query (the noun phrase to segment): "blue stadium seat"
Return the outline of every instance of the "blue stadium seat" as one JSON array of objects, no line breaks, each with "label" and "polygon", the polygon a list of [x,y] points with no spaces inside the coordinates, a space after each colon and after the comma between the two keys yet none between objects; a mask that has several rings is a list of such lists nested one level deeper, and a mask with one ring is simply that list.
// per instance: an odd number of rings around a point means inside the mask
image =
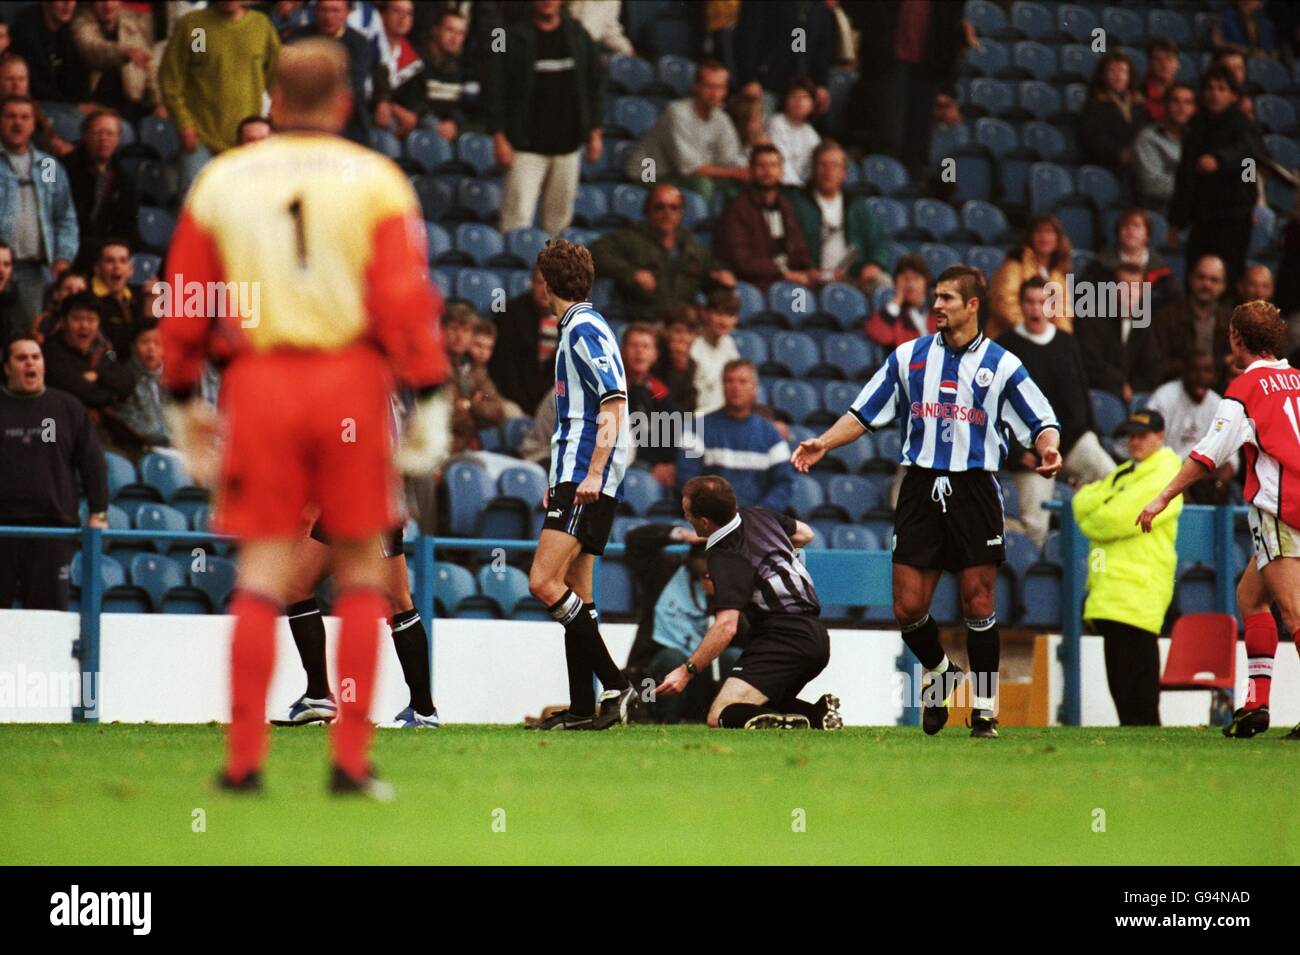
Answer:
[{"label": "blue stadium seat", "polygon": [[1030,568],[1021,578],[1021,589],[1023,612],[1020,621],[1020,626],[1034,628],[1056,628],[1060,626],[1062,615],[1062,572],[1060,567],[1039,564]]},{"label": "blue stadium seat", "polygon": [[740,317],[742,321],[766,309],[766,302],[761,291],[748,282],[738,281],[735,290],[740,302]]},{"label": "blue stadium seat", "polygon": [[520,500],[530,509],[539,508],[547,487],[547,477],[539,467],[518,466],[505,468],[498,479],[498,490],[500,495]]},{"label": "blue stadium seat", "polygon": [[768,360],[768,349],[766,340],[760,335],[755,332],[743,329],[738,329],[730,334],[741,357],[755,364],[756,367]]},{"label": "blue stadium seat", "polygon": [[1076,82],[1065,85],[1064,94],[1065,112],[1074,115],[1081,113],[1087,98],[1087,84]]},{"label": "blue stadium seat", "polygon": [[1274,159],[1281,165],[1293,170],[1300,168],[1300,145],[1292,138],[1275,134],[1268,134],[1264,137],[1267,148]]},{"label": "blue stadium seat", "polygon": [[870,197],[866,201],[868,207],[890,235],[896,235],[906,230],[909,224],[907,207],[900,200],[884,197]]},{"label": "blue stadium seat", "polygon": [[489,261],[502,254],[506,250],[500,233],[496,229],[480,223],[462,223],[456,227],[454,241],[455,249],[467,256],[474,265],[485,266]]},{"label": "blue stadium seat", "polygon": [[169,245],[174,227],[173,219],[163,210],[149,206],[141,206],[138,212],[137,223],[140,236],[145,247],[154,252],[165,253]]},{"label": "blue stadium seat", "polygon": [[1286,92],[1293,85],[1291,76],[1286,67],[1277,60],[1262,56],[1253,56],[1247,59],[1247,80],[1266,93],[1279,94]]},{"label": "blue stadium seat", "polygon": [[135,466],[127,459],[113,452],[109,451],[104,454],[107,467],[108,490],[110,498],[115,498],[119,490],[129,485],[136,483],[137,477]]},{"label": "blue stadium seat", "polygon": [[1064,167],[1052,163],[1040,162],[1031,165],[1029,172],[1029,185],[1030,207],[1033,214],[1046,214],[1053,211],[1058,201],[1074,193],[1074,186],[1070,172]]},{"label": "blue stadium seat", "polygon": [[1109,392],[1098,389],[1090,389],[1090,399],[1098,433],[1104,435],[1110,435],[1123,422],[1127,415],[1127,410],[1123,402],[1116,396]]},{"label": "blue stadium seat", "polygon": [[153,149],[164,162],[173,163],[179,154],[179,138],[174,125],[169,119],[153,116],[145,116],[139,122],[139,142]]},{"label": "blue stadium seat", "polygon": [[[497,182],[490,180],[467,178],[458,183],[455,194],[455,207],[462,212],[473,216],[480,221],[491,222],[497,218],[502,201],[502,187]],[[425,218],[438,218],[430,215],[425,206]]]},{"label": "blue stadium seat", "polygon": [[810,369],[819,364],[821,360],[820,351],[811,337],[806,334],[798,332],[781,332],[773,336],[770,361],[779,362],[787,369],[791,377],[800,378],[806,377]]},{"label": "blue stadium seat", "polygon": [[808,382],[796,380],[781,380],[773,384],[770,401],[774,412],[785,415],[789,421],[797,424],[804,423],[810,415],[821,410],[820,399],[816,389]]},{"label": "blue stadium seat", "polygon": [[658,59],[655,72],[659,83],[671,90],[676,97],[688,96],[694,81],[696,69],[695,65],[688,57],[672,54],[665,54]]},{"label": "blue stadium seat", "polygon": [[[174,508],[164,504],[152,503],[144,503],[135,510],[134,525],[135,529],[158,532],[189,531],[189,525],[184,515]],[[155,543],[157,551],[163,552],[167,550],[169,544],[159,541]]]},{"label": "blue stadium seat", "polygon": [[796,515],[801,520],[808,520],[816,509],[822,506],[825,502],[825,494],[821,485],[818,481],[809,475],[796,473],[793,481],[791,499],[791,507]]},{"label": "blue stadium seat", "polygon": [[706,223],[710,219],[709,203],[698,193],[689,189],[680,189],[684,204],[683,213],[683,224],[688,228],[693,229]]},{"label": "blue stadium seat", "polygon": [[949,204],[935,199],[922,198],[916,200],[912,207],[911,219],[914,228],[920,230],[936,241],[943,241],[959,230],[960,224],[957,214]]},{"label": "blue stadium seat", "polygon": [[[873,373],[878,362],[878,357],[871,343],[860,334],[845,333],[829,335],[823,341],[823,356],[827,363],[839,369],[852,387],[858,387],[857,380],[863,380]],[[831,410],[844,410],[848,406],[828,403],[826,407]]]},{"label": "blue stadium seat", "polygon": [[859,327],[869,314],[869,305],[864,295],[853,286],[842,283],[831,283],[823,287],[820,296],[820,309],[835,319],[840,328],[847,329]]},{"label": "blue stadium seat", "polygon": [[214,612],[220,613],[225,611],[235,587],[236,577],[236,565],[233,560],[217,556],[206,556],[201,570],[196,569],[192,564],[189,568],[189,582],[191,586],[205,593]]},{"label": "blue stadium seat", "polygon": [[393,160],[401,159],[402,151],[401,143],[393,133],[385,129],[379,128],[371,128],[369,132],[369,144],[372,149]]},{"label": "blue stadium seat", "polygon": [[1005,259],[1005,253],[1002,248],[980,245],[968,248],[965,258],[967,264],[980,269],[988,280]]},{"label": "blue stadium seat", "polygon": [[454,278],[451,272],[444,269],[433,269],[431,272],[431,278],[444,299],[451,298],[454,286]]},{"label": "blue stadium seat", "polygon": [[1272,249],[1277,225],[1276,221],[1277,217],[1271,208],[1264,206],[1256,206],[1253,210],[1253,221],[1250,245],[1248,255],[1255,258],[1263,257]]},{"label": "blue stadium seat", "polygon": [[1144,42],[1146,34],[1145,25],[1141,16],[1132,10],[1119,7],[1106,7],[1102,12],[1102,27],[1110,37],[1117,38],[1121,45],[1139,45]]},{"label": "blue stadium seat", "polygon": [[981,38],[995,36],[1003,34],[1007,31],[1009,25],[1006,15],[1001,6],[988,0],[970,0],[966,4],[964,10],[964,16],[974,26],[977,33]]},{"label": "blue stadium seat", "polygon": [[1291,103],[1279,96],[1272,94],[1262,94],[1254,99],[1256,120],[1265,131],[1277,134],[1290,134],[1296,129],[1296,113]]},{"label": "blue stadium seat", "polygon": [[597,601],[602,615],[626,617],[636,613],[632,575],[628,566],[622,559],[612,558],[601,558],[599,562]]},{"label": "blue stadium seat", "polygon": [[1074,249],[1072,252],[1072,268],[1075,273],[1080,275],[1084,272],[1095,262],[1096,258],[1095,254],[1085,249]]},{"label": "blue stadium seat", "polygon": [[528,585],[528,575],[518,568],[507,564],[496,567],[492,564],[487,564],[480,568],[477,577],[478,589],[482,595],[493,600],[501,610],[504,617],[510,617],[516,605],[521,601],[531,597]]},{"label": "blue stadium seat", "polygon": [[452,145],[434,130],[424,129],[415,129],[408,136],[405,143],[405,155],[426,172],[431,173],[453,161],[454,157]]},{"label": "blue stadium seat", "polygon": [[1039,160],[1051,162],[1064,161],[1068,148],[1068,144],[1065,136],[1060,129],[1048,123],[1038,120],[1027,122],[1020,131],[1025,148],[1033,152]]},{"label": "blue stadium seat", "polygon": [[608,65],[608,76],[611,86],[623,93],[637,95],[655,81],[655,71],[653,66],[645,60],[638,57],[624,54],[616,54],[610,58]]},{"label": "blue stadium seat", "polygon": [[633,529],[650,523],[647,519],[624,515],[617,515],[613,520],[610,536],[610,543],[622,543],[626,541],[627,534]]},{"label": "blue stadium seat", "polygon": [[1086,84],[1090,81],[1098,56],[1086,44],[1066,44],[1058,49],[1059,62],[1058,79]]},{"label": "blue stadium seat", "polygon": [[497,290],[504,290],[504,283],[496,273],[481,268],[465,268],[458,272],[455,279],[455,296],[468,300],[481,315],[491,311],[492,299]]},{"label": "blue stadium seat", "polygon": [[612,125],[626,132],[629,138],[638,140],[644,137],[654,125],[657,119],[657,112],[654,105],[650,100],[636,96],[623,96],[615,98],[610,115]]},{"label": "blue stadium seat", "polygon": [[967,49],[962,62],[968,71],[983,77],[993,77],[1002,74],[1010,65],[1010,57],[1007,49],[1002,43],[981,37],[980,45]]},{"label": "blue stadium seat", "polygon": [[928,160],[929,168],[933,169],[937,168],[943,159],[955,156],[959,148],[969,142],[971,135],[969,125],[962,123],[951,127],[933,128],[931,136],[931,145]]},{"label": "blue stadium seat", "polygon": [[149,596],[152,608],[161,609],[163,595],[172,588],[186,586],[186,580],[179,567],[168,557],[158,554],[137,554],[131,558],[130,569],[130,577],[133,585],[145,591]]},{"label": "blue stadium seat", "polygon": [[920,247],[920,253],[927,263],[932,276],[938,277],[944,269],[961,262],[961,257],[957,250],[948,245],[936,243],[923,243]]},{"label": "blue stadium seat", "polygon": [[1052,85],[1039,80],[1029,80],[1019,83],[1019,103],[1020,107],[1040,121],[1056,115],[1063,111],[1063,103],[1061,95]]},{"label": "blue stadium seat", "polygon": [[491,137],[485,133],[471,132],[461,132],[456,141],[456,159],[473,170],[474,175],[482,177],[492,174],[495,164]]},{"label": "blue stadium seat", "polygon": [[507,419],[503,425],[503,445],[506,453],[515,454],[524,438],[534,425],[531,417]]},{"label": "blue stadium seat", "polygon": [[831,537],[831,548],[841,550],[881,550],[881,543],[874,533],[866,528],[850,524],[845,524],[837,527]]},{"label": "blue stadium seat", "polygon": [[1027,0],[1016,0],[1010,7],[1010,18],[1012,27],[1018,30],[1032,41],[1052,34],[1055,28],[1051,12],[1044,4]]},{"label": "blue stadium seat", "polygon": [[444,481],[448,490],[449,508],[448,532],[457,537],[470,537],[475,536],[479,515],[495,494],[485,471],[477,465],[466,461],[452,461],[444,472]]},{"label": "blue stadium seat", "polygon": [[1191,25],[1181,13],[1173,10],[1155,9],[1147,13],[1147,34],[1151,37],[1160,37],[1171,40],[1181,48],[1189,46],[1195,38]]},{"label": "blue stadium seat", "polygon": [[874,436],[877,457],[889,462],[896,462],[901,451],[902,439],[897,429],[892,427],[876,432]]},{"label": "blue stadium seat", "polygon": [[[110,556],[101,556],[100,577],[102,585],[105,589],[127,585],[127,580],[126,572],[121,562]],[[73,555],[69,572],[69,578],[72,587],[79,590],[83,584],[82,554],[78,549]]]},{"label": "blue stadium seat", "polygon": [[1025,535],[1014,531],[1009,531],[1004,536],[1004,547],[1006,560],[1016,571],[1017,576],[1021,576],[1033,565],[1039,561],[1039,547]]},{"label": "blue stadium seat", "polygon": [[[851,474],[859,473],[872,460],[874,452],[873,443],[869,436],[865,435],[863,437],[834,449],[830,451],[824,460],[827,465]],[[842,409],[832,409],[840,412],[847,410],[847,406]]]},{"label": "blue stadium seat", "polygon": [[1015,97],[1012,85],[1006,81],[981,77],[971,81],[969,91],[970,105],[989,115],[1000,117],[1009,115],[1015,109]]},{"label": "blue stadium seat", "polygon": [[885,506],[887,502],[881,498],[878,485],[857,474],[834,475],[829,481],[827,487],[827,497],[830,502],[843,508],[853,522],[859,522],[870,512]]},{"label": "blue stadium seat", "polygon": [[516,540],[533,536],[533,516],[535,510],[522,501],[511,497],[493,496],[487,503],[477,523],[476,536],[482,538]]},{"label": "blue stadium seat", "polygon": [[1078,192],[1090,198],[1099,210],[1104,210],[1121,202],[1123,193],[1121,185],[1114,173],[1104,167],[1089,165],[1079,167],[1077,175]]},{"label": "blue stadium seat", "polygon": [[998,182],[1001,204],[1005,206],[1023,207],[1028,204],[1028,184],[1031,162],[1027,159],[1007,157],[998,163]]},{"label": "blue stadium seat", "polygon": [[1011,516],[1020,516],[1021,512],[1018,487],[1010,475],[1005,473],[1000,473],[996,476],[1003,505],[1004,514]]},{"label": "blue stadium seat", "polygon": [[621,184],[614,187],[611,196],[611,213],[623,220],[631,222],[638,222],[644,219],[644,207],[646,196],[646,190],[639,186],[627,184]]},{"label": "blue stadium seat", "polygon": [[1044,44],[1030,40],[1024,40],[1014,44],[1012,52],[1012,62],[1015,66],[1028,71],[1035,80],[1049,82],[1055,77],[1057,69],[1057,59],[1052,49]]},{"label": "blue stadium seat", "polygon": [[956,182],[950,201],[958,205],[968,200],[991,200],[994,196],[994,177],[995,171],[993,161],[979,151],[964,148],[954,157]]},{"label": "blue stadium seat", "polygon": [[574,221],[582,225],[593,226],[609,215],[609,203],[605,192],[599,188],[590,184],[584,183],[579,185],[575,198],[574,215]]},{"label": "blue stadium seat", "polygon": [[160,161],[143,160],[135,170],[135,183],[141,200],[157,207],[170,208],[177,197],[178,181],[174,167],[166,166]]},{"label": "blue stadium seat", "polygon": [[1093,32],[1101,26],[1098,16],[1090,9],[1082,5],[1070,4],[1062,4],[1057,9],[1056,16],[1058,25],[1064,33],[1074,39],[1077,43],[1084,44],[1092,42]]},{"label": "blue stadium seat", "polygon": [[1214,567],[1202,565],[1195,565],[1184,570],[1180,568],[1177,579],[1174,600],[1174,612],[1179,615],[1195,613],[1208,613],[1217,611],[1216,588],[1216,571]]},{"label": "blue stadium seat", "polygon": [[428,259],[431,263],[447,257],[453,250],[451,237],[443,227],[427,220],[425,226]]},{"label": "blue stadium seat", "polygon": [[452,211],[456,204],[454,188],[449,182],[428,176],[416,175],[410,180],[421,206],[423,218],[427,221],[441,221]]},{"label": "blue stadium seat", "polygon": [[634,514],[643,517],[647,515],[651,507],[664,496],[662,487],[649,472],[640,468],[629,468],[625,474],[623,488],[624,496],[623,501]]},{"label": "blue stadium seat", "polygon": [[457,606],[468,599],[477,595],[477,586],[473,577],[465,568],[455,564],[440,561],[435,563],[434,572],[434,594],[435,604],[441,616],[450,616]]},{"label": "blue stadium seat", "polygon": [[141,252],[135,254],[132,258],[132,276],[130,280],[132,284],[142,285],[151,278],[156,277],[161,263],[161,256],[149,253]]},{"label": "blue stadium seat", "polygon": [[139,471],[142,482],[156,489],[164,500],[171,500],[182,487],[192,486],[192,481],[184,466],[178,458],[172,455],[151,453],[143,456],[139,463]]},{"label": "blue stadium seat", "polygon": [[1009,238],[1010,228],[1005,215],[999,208],[991,203],[978,200],[970,200],[963,204],[961,211],[961,227],[978,236],[981,243],[987,245],[1003,244]]},{"label": "blue stadium seat", "polygon": [[815,292],[810,288],[787,281],[776,281],[769,287],[767,299],[769,309],[776,314],[786,317],[792,326],[796,327],[804,323],[817,309],[817,300]]},{"label": "blue stadium seat", "polygon": [[1070,199],[1056,205],[1054,212],[1075,248],[1084,249],[1095,247],[1097,233],[1096,216],[1093,206],[1085,201]]},{"label": "blue stadium seat", "polygon": [[976,120],[974,126],[975,143],[987,149],[995,158],[999,158],[1016,149],[1019,145],[1015,127],[1007,121],[993,117],[983,117]]}]

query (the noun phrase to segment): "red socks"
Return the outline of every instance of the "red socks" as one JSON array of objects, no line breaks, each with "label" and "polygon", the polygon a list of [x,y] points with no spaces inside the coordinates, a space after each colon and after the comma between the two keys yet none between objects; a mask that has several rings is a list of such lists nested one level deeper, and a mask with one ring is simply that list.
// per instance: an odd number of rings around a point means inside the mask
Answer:
[{"label": "red socks", "polygon": [[1247,710],[1252,710],[1269,704],[1274,659],[1279,640],[1276,623],[1271,612],[1261,612],[1245,617],[1245,640],[1248,659],[1248,670],[1249,680],[1246,700],[1244,705]]},{"label": "red socks", "polygon": [[231,651],[231,722],[228,729],[227,775],[237,782],[262,766],[267,748],[266,699],[275,659],[275,626],[282,609],[275,603],[256,594],[237,592],[230,609],[236,618]]},{"label": "red socks", "polygon": [[390,608],[387,598],[377,590],[349,589],[340,595],[334,606],[334,613],[342,619],[337,668],[339,687],[339,716],[333,725],[332,746],[334,762],[350,776],[359,779],[369,775],[368,750],[373,728],[369,718],[378,660],[378,646],[381,619],[387,617]]}]

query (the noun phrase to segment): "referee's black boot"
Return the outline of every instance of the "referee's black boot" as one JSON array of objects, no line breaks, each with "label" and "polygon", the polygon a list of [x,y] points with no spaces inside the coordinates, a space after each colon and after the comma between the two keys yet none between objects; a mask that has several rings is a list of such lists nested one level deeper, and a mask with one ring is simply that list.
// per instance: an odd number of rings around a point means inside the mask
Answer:
[{"label": "referee's black boot", "polygon": [[1231,722],[1223,728],[1223,736],[1231,738],[1250,738],[1256,735],[1267,731],[1270,725],[1270,715],[1268,706],[1261,706],[1254,709],[1240,708],[1235,711]]},{"label": "referee's black boot", "polygon": [[988,716],[978,716],[973,713],[970,721],[971,737],[975,738],[994,739],[998,738],[997,726],[998,722],[996,718]]},{"label": "referee's black boot", "polygon": [[965,674],[964,670],[950,661],[947,670],[940,674],[928,673],[922,685],[921,693],[922,711],[922,728],[927,735],[935,735],[943,729],[948,719],[948,707],[957,688]]},{"label": "referee's black boot", "polygon": [[591,730],[603,730],[616,725],[628,724],[638,701],[635,686],[629,685],[625,690],[606,690],[601,694],[598,711],[590,726]]}]

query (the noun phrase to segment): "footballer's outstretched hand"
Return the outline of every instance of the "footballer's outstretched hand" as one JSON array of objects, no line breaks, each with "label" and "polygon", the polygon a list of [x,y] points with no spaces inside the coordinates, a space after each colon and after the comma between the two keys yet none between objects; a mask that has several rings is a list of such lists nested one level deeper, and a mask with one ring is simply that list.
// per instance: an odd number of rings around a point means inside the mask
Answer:
[{"label": "footballer's outstretched hand", "polygon": [[1045,477],[1053,477],[1063,468],[1063,458],[1058,448],[1050,447],[1043,451],[1040,464],[1034,469],[1037,473]]},{"label": "footballer's outstretched hand", "polygon": [[450,452],[451,432],[451,402],[447,394],[447,388],[443,387],[417,402],[407,421],[396,457],[397,466],[401,473],[411,476],[429,475],[442,465]]},{"label": "footballer's outstretched hand", "polygon": [[215,488],[220,473],[221,449],[221,421],[215,409],[205,401],[193,399],[181,404],[168,404],[164,406],[164,416],[173,447],[180,452],[195,485],[211,489]]},{"label": "footballer's outstretched hand", "polygon": [[810,438],[802,441],[791,456],[791,463],[797,472],[806,473],[826,455],[826,447],[820,438]]},{"label": "footballer's outstretched hand", "polygon": [[671,696],[683,692],[690,681],[691,676],[684,663],[668,674],[655,690],[656,695]]}]

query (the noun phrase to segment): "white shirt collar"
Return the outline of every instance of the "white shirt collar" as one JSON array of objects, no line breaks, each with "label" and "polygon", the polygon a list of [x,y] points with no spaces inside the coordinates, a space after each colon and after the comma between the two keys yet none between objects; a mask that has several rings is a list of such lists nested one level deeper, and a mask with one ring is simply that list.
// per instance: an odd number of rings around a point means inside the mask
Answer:
[{"label": "white shirt collar", "polygon": [[1249,365],[1243,373],[1247,373],[1257,368],[1264,367],[1278,370],[1290,367],[1286,359],[1280,359],[1273,361],[1268,361],[1263,359],[1259,359]]},{"label": "white shirt collar", "polygon": [[730,521],[711,534],[708,538],[706,544],[706,551],[711,548],[719,541],[740,526],[742,520],[738,510]]},{"label": "white shirt collar", "polygon": [[560,320],[559,326],[562,327],[579,311],[585,309],[593,309],[590,302],[583,301],[575,303],[567,309],[565,313]]}]

